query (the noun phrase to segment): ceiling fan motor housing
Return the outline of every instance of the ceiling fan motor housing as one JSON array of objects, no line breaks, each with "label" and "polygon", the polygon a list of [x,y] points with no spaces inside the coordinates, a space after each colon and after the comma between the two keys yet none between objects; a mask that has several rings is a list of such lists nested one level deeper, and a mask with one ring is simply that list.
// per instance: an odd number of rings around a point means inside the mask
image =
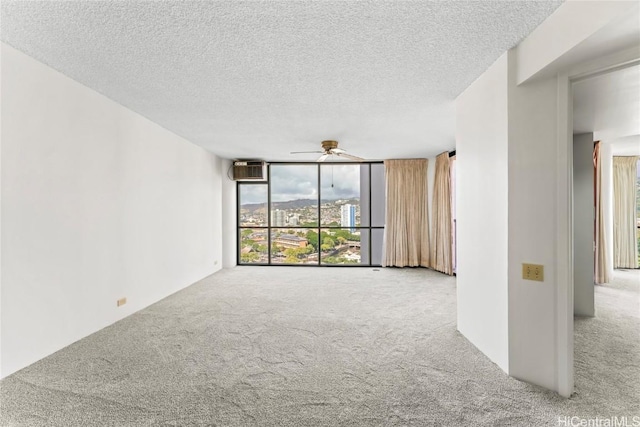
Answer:
[{"label": "ceiling fan motor housing", "polygon": [[323,149],[326,151],[337,148],[338,146],[338,142],[333,140],[326,140],[321,143]]}]

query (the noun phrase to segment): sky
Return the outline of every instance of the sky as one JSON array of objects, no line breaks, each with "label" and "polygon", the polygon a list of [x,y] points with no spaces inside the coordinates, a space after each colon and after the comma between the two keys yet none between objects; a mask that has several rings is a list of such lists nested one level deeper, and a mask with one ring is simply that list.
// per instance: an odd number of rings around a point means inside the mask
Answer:
[{"label": "sky", "polygon": [[[317,184],[318,178],[317,165],[271,165],[271,181],[272,201],[278,202],[302,199],[317,199],[318,195]],[[360,165],[349,164],[345,165],[335,165],[325,164],[321,166],[322,199],[332,200],[359,197],[360,193]],[[241,192],[241,204],[265,203],[267,196],[267,185],[243,185]]]}]

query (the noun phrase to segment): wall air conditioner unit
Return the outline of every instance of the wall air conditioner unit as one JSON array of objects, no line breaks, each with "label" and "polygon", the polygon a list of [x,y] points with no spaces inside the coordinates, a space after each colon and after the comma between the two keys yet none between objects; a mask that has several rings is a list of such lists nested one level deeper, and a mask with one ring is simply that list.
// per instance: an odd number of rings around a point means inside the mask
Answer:
[{"label": "wall air conditioner unit", "polygon": [[266,180],[266,162],[258,160],[239,160],[233,162],[233,179],[236,181],[261,181]]}]

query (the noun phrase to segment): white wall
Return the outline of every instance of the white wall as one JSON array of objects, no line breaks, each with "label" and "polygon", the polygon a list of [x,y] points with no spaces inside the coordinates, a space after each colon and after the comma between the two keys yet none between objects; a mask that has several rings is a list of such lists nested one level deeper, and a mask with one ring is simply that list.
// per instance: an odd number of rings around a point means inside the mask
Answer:
[{"label": "white wall", "polygon": [[[599,1],[570,1],[565,2],[528,36],[520,43],[516,52],[518,66],[517,71],[517,85],[536,75],[551,77],[568,66],[571,61],[580,62],[586,60],[589,52],[584,50],[584,44],[590,37],[621,17],[630,16],[637,16],[637,2],[624,0],[620,1],[611,0]],[[600,48],[597,42],[590,45],[590,49],[595,50]],[[575,49],[582,43],[582,49]]]},{"label": "white wall", "polygon": [[[1,376],[6,376],[216,271],[220,266],[222,254],[221,161],[213,155],[10,47],[2,43],[1,218],[1,294]],[[128,303],[118,309],[116,299],[127,297]]]},{"label": "white wall", "polygon": [[[552,389],[556,387],[555,363],[556,353],[555,330],[556,326],[554,312],[556,291],[556,262],[555,248],[556,242],[557,180],[556,160],[557,120],[557,83],[555,78],[547,79],[516,85],[516,75],[515,50],[508,53],[510,58],[509,75],[509,240],[509,349],[510,375]],[[544,264],[544,282],[526,280],[522,278],[522,263]]]},{"label": "white wall", "polygon": [[584,134],[574,135],[573,144],[573,214],[574,278],[574,314],[581,316],[594,316],[595,312],[594,299],[594,227],[595,222],[594,211],[594,180],[593,149],[594,145],[593,132]]},{"label": "white wall", "polygon": [[[457,98],[458,204],[458,250],[460,266],[458,270],[459,330],[492,359],[496,360],[495,346],[488,346],[477,338],[497,337],[507,327],[508,356],[508,373],[514,377],[540,385],[568,397],[573,391],[573,260],[571,202],[572,162],[570,77],[602,70],[623,62],[618,59],[636,54],[601,28],[615,28],[611,23],[637,4],[616,2],[567,2],[517,47],[509,52],[507,70],[497,75],[495,64]],[[475,215],[493,222],[484,205],[470,202],[476,200],[469,192],[474,186],[467,174],[478,173],[480,160],[469,161],[471,154],[481,156],[483,175],[475,176],[491,187],[495,170],[508,172],[508,232],[498,230],[508,238],[508,268],[496,261],[505,250],[503,244],[493,248],[485,229],[471,226],[467,221]],[[541,283],[521,279],[522,263],[544,264],[545,280]],[[486,323],[487,311],[502,313],[508,308],[508,326]],[[593,25],[579,26],[577,33],[565,33],[581,21],[575,17],[597,15]],[[504,284],[503,271],[508,271],[508,303],[504,302],[502,287],[489,283],[492,278]],[[593,46],[608,46],[606,51],[588,50],[583,41],[588,38]],[[475,302],[469,297],[474,295],[468,284],[474,281],[480,294]],[[480,85],[492,79],[495,90],[476,90]],[[468,260],[478,263],[474,271],[465,270]],[[478,148],[465,154],[475,138]],[[494,110],[499,107],[502,113],[492,115],[483,110]],[[473,259],[474,255],[484,262],[494,262],[485,266]],[[483,325],[475,332],[472,325],[474,321]],[[508,102],[502,101],[505,89],[508,94]],[[499,254],[486,254],[489,247]],[[504,187],[498,185],[496,189],[499,195]],[[550,47],[549,40],[560,43]],[[484,147],[493,155],[485,156]],[[482,195],[493,194],[486,189]],[[501,132],[509,130],[504,138]]]},{"label": "white wall", "polygon": [[[540,79],[517,86],[517,53],[513,50],[506,53],[457,99],[457,159],[458,281],[458,329],[475,345],[512,376],[552,389],[557,390],[556,303],[557,285],[556,281],[557,161],[556,155],[557,127],[557,78]],[[522,263],[544,264],[544,282],[522,280]]]},{"label": "white wall", "polygon": [[[2,364],[2,290],[2,243],[1,245],[2,237],[2,194],[1,190],[2,186],[2,115],[2,102],[0,101],[0,379],[3,377]],[[2,66],[2,52],[0,49],[0,100],[1,100],[3,91]]]},{"label": "white wall", "polygon": [[456,169],[457,247],[457,279],[458,329],[476,346],[505,371],[509,371],[508,348],[508,281],[507,271],[508,249],[507,222],[508,214],[507,91],[507,54],[499,59],[456,100],[457,113],[456,148],[457,165]]}]

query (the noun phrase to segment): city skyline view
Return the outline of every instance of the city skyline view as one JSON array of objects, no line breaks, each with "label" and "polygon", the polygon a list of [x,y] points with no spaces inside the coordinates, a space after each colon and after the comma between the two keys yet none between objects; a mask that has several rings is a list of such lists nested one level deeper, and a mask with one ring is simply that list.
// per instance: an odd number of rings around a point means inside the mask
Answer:
[{"label": "city skyline view", "polygon": [[[268,182],[252,183],[240,183],[238,187],[238,256],[241,264],[306,264],[310,265],[329,264],[370,264],[371,239],[370,184],[373,169],[370,164],[271,164]],[[384,188],[378,183],[376,190],[376,212],[379,219],[381,205],[378,194],[384,194]],[[381,183],[379,177],[383,170],[382,165],[376,165],[376,182]],[[381,247],[381,235],[378,229],[375,234],[376,245]],[[361,212],[361,195],[364,199],[365,212]]]},{"label": "city skyline view", "polygon": [[[240,259],[242,263],[269,263],[269,247],[268,230],[271,229],[271,263],[301,264],[318,264],[319,253],[322,263],[341,264],[357,264],[361,262],[360,247],[361,233],[357,226],[360,220],[359,199],[353,198],[347,200],[341,199],[321,204],[321,227],[317,223],[318,208],[317,199],[301,205],[292,204],[288,209],[275,208],[274,205],[283,205],[287,202],[274,202],[268,212],[266,203],[241,205],[239,221],[240,229]],[[248,205],[255,209],[247,209]],[[270,221],[271,227],[267,227]]]}]

